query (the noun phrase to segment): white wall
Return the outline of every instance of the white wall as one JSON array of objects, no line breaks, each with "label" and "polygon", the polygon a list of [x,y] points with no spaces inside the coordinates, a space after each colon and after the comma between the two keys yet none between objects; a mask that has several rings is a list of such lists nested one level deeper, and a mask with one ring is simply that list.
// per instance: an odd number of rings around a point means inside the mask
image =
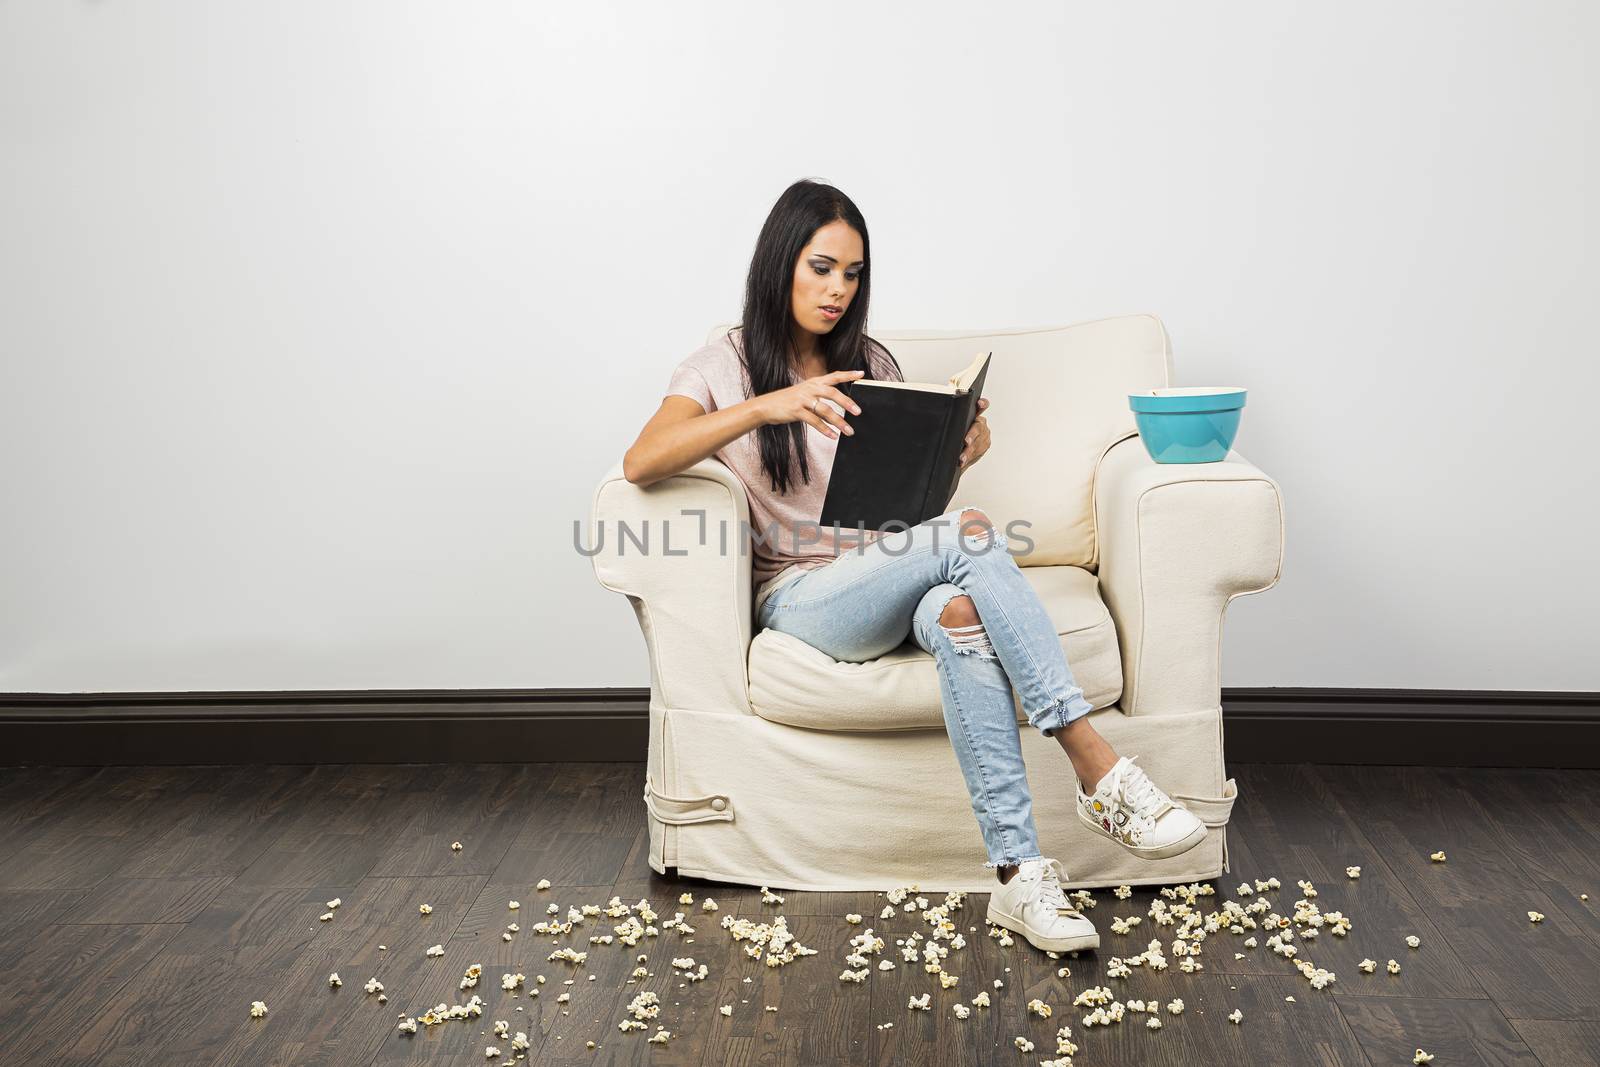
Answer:
[{"label": "white wall", "polygon": [[831,180],[857,200],[873,229],[876,329],[1041,326],[1150,310],[1168,323],[1181,383],[1242,383],[1252,389],[1237,448],[1283,483],[1289,531],[1282,583],[1229,609],[1224,684],[1600,690],[1594,538],[1596,216],[1594,47],[1600,11],[1593,3],[1101,4],[696,4],[13,2],[0,7],[0,692],[648,685],[642,640],[624,599],[601,588],[571,540],[597,480],[655,409],[670,370],[716,322],[737,318],[747,257],[771,201],[798,176]]}]

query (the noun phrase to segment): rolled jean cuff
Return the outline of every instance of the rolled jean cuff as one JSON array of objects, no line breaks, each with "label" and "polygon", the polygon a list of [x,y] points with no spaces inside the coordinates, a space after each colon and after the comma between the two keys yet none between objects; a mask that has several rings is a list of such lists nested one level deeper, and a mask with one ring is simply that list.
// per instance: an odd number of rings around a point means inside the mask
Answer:
[{"label": "rolled jean cuff", "polygon": [[1020,867],[1020,864],[1030,859],[1042,860],[1044,857],[1037,855],[1031,856],[1024,856],[1018,859],[1009,861],[990,861],[983,863],[986,869],[996,869],[1003,866],[1008,867]]},{"label": "rolled jean cuff", "polygon": [[1093,708],[1083,695],[1081,689],[1077,689],[1071,696],[1056,701],[1029,715],[1029,720],[1047,737],[1053,736],[1054,731],[1088,714]]}]

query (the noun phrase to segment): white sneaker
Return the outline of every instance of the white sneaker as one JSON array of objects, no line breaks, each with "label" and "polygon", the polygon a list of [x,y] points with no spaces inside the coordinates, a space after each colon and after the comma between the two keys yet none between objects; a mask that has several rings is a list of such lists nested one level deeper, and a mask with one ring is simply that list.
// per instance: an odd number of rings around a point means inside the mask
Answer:
[{"label": "white sneaker", "polygon": [[1091,795],[1084,792],[1081,783],[1075,783],[1077,813],[1081,821],[1093,831],[1121,845],[1136,856],[1152,860],[1178,855],[1194,847],[1205,837],[1207,826],[1181,803],[1174,801],[1150,780],[1143,769],[1132,762],[1139,757],[1123,756],[1108,772]]},{"label": "white sneaker", "polygon": [[996,886],[991,892],[987,912],[987,921],[1022,934],[1034,946],[1043,950],[1067,951],[1099,948],[1100,938],[1092,923],[1072,906],[1059,881],[1067,874],[1057,859],[1024,860],[1010,881]]}]

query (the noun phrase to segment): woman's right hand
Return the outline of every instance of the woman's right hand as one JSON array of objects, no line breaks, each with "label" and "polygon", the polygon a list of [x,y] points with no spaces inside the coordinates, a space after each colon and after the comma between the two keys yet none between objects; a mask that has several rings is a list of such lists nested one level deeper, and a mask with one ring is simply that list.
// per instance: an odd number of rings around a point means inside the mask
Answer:
[{"label": "woman's right hand", "polygon": [[799,420],[809,424],[828,436],[838,438],[840,429],[849,435],[855,432],[840,414],[827,404],[819,403],[820,398],[830,400],[857,416],[862,411],[850,398],[835,387],[835,383],[858,380],[865,372],[859,370],[831,372],[764,395],[762,411],[766,424],[784,424]]}]

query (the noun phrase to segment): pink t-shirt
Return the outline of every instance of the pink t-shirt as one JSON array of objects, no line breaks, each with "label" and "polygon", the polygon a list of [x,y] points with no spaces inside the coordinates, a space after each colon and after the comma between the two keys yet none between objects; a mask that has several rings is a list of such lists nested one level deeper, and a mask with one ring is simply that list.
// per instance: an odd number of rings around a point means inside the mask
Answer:
[{"label": "pink t-shirt", "polygon": [[[841,526],[838,530],[818,525],[838,440],[805,423],[804,438],[809,464],[809,483],[800,478],[797,459],[788,494],[776,494],[761,462],[758,432],[751,431],[714,453],[743,483],[749,501],[751,534],[749,539],[756,608],[778,587],[807,570],[825,565],[844,552],[875,541],[883,533]],[[744,368],[730,334],[725,334],[686,357],[673,372],[665,395],[691,396],[707,413],[748,400]],[[871,347],[873,377],[883,380],[904,381],[896,365]]]}]

